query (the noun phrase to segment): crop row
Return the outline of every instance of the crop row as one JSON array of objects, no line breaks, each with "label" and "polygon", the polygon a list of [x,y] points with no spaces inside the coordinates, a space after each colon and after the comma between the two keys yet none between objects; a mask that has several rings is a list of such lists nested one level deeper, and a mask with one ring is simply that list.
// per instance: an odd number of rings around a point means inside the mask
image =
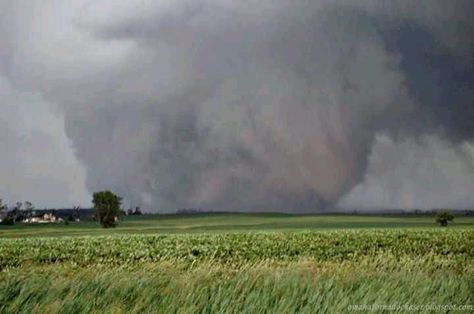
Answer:
[{"label": "crop row", "polygon": [[167,260],[177,260],[185,262],[208,261],[215,261],[227,263],[256,262],[267,260],[276,261],[292,261],[303,257],[321,261],[334,261],[353,260],[359,257],[389,254],[395,258],[409,257],[413,258],[428,255],[445,258],[456,262],[458,266],[472,266],[474,259],[474,229],[434,229],[432,230],[360,230],[317,232],[241,233],[163,235],[140,235],[81,237],[0,239],[0,268],[59,263],[83,265],[136,263],[140,261],[151,262]]}]

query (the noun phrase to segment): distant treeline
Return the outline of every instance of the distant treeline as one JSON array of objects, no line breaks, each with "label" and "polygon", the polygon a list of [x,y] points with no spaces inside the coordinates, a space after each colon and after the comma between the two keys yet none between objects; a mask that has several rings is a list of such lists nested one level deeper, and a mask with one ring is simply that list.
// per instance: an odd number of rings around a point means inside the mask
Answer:
[{"label": "distant treeline", "polygon": [[474,209],[457,209],[439,208],[431,209],[427,210],[423,209],[415,209],[411,210],[401,209],[358,209],[350,211],[345,211],[339,212],[345,214],[350,213],[350,214],[373,215],[405,215],[409,216],[418,215],[434,215],[439,212],[443,211],[447,211],[457,216],[474,216]]},{"label": "distant treeline", "polygon": [[197,214],[208,213],[212,213],[211,211],[207,211],[199,208],[181,208],[176,211],[176,214]]},{"label": "distant treeline", "polygon": [[[423,210],[417,209],[413,210],[393,209],[366,209],[322,211],[314,212],[275,212],[267,211],[263,212],[247,211],[241,211],[231,212],[207,210],[199,208],[183,208],[177,209],[174,213],[142,212],[139,207],[127,210],[122,212],[123,215],[145,215],[149,214],[156,215],[186,215],[209,214],[266,214],[311,215],[392,215],[415,216],[420,215],[425,216],[431,216],[441,211],[448,211],[457,216],[474,216],[474,209],[437,209]],[[45,214],[51,214],[64,219],[71,217],[77,218],[84,220],[94,219],[95,212],[93,208],[83,208],[79,209],[75,208],[63,208],[61,209],[36,209],[32,210],[33,216],[41,216]],[[15,210],[9,211],[14,212]]]},{"label": "distant treeline", "polygon": [[[418,215],[427,216],[432,216],[441,211],[447,211],[457,216],[474,216],[474,209],[448,209],[444,208],[424,210],[420,209],[406,210],[408,209],[365,209],[343,210],[328,210],[313,212],[283,212],[261,211],[258,212],[254,211],[239,211],[231,212],[206,210],[199,208],[182,208],[173,213],[161,214],[164,215],[185,215],[208,214],[227,214],[231,213],[246,214],[270,214],[293,215],[387,215],[420,216]],[[160,215],[160,212],[155,214]]]}]

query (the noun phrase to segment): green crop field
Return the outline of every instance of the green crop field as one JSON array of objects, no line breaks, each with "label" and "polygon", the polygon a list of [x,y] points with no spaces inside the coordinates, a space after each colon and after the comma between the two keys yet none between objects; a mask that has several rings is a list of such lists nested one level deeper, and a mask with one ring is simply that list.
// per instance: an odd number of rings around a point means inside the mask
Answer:
[{"label": "green crop field", "polygon": [[0,313],[85,313],[299,313],[344,313],[354,311],[379,313],[390,307],[395,312],[473,312],[474,299],[474,219],[466,217],[456,217],[454,223],[446,228],[435,226],[433,217],[324,215],[234,214],[212,214],[214,215],[133,217],[125,220],[115,229],[105,230],[90,222],[66,225],[1,226],[0,233]]}]

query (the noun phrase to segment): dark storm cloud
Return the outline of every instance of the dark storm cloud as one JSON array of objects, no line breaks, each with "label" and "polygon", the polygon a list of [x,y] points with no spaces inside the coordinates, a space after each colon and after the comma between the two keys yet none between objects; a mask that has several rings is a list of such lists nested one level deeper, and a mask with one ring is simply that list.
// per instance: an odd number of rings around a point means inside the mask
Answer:
[{"label": "dark storm cloud", "polygon": [[[472,78],[472,23],[467,13],[472,6],[472,1],[178,1],[140,1],[117,4],[112,1],[78,2],[70,6],[52,0],[26,13],[23,7],[14,19],[23,27],[8,32],[17,42],[13,58],[2,57],[12,71],[9,76],[16,84],[39,90],[63,111],[67,135],[73,140],[79,158],[87,167],[87,185],[91,191],[106,188],[114,189],[132,203],[167,210],[183,207],[200,207],[217,210],[313,210],[332,206],[359,184],[364,184],[371,173],[380,173],[369,166],[370,155],[379,152],[381,134],[387,134],[401,143],[417,137],[432,136],[452,145],[464,145],[473,139]],[[28,30],[39,28],[39,39],[28,37]],[[411,150],[410,145],[400,145],[404,149]]]}]

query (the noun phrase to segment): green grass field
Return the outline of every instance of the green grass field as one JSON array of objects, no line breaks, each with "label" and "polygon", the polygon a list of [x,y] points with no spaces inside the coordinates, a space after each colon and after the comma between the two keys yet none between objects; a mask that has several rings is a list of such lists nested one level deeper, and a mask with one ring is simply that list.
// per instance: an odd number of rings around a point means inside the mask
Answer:
[{"label": "green grass field", "polygon": [[[401,216],[391,215],[383,216],[361,215],[298,215],[267,213],[256,214],[220,213],[218,214],[173,215],[128,216],[123,219],[118,228],[108,229],[101,228],[94,222],[71,223],[70,225],[58,224],[27,225],[23,224],[18,224],[14,226],[0,226],[0,237],[65,236],[120,234],[140,233],[139,234],[149,233],[153,234],[184,233],[262,231],[287,231],[374,228],[437,228],[434,217],[428,216]],[[474,217],[457,217],[449,228],[474,227]]]},{"label": "green grass field", "polygon": [[[395,312],[447,313],[456,309],[466,313],[474,311],[474,218],[456,217],[454,223],[445,229],[435,225],[433,217],[325,215],[239,214],[208,214],[192,216],[174,216],[128,217],[117,228],[105,230],[90,222],[66,225],[0,226],[0,313],[345,313],[354,311],[367,312],[367,306],[380,306],[370,313],[388,313],[381,306],[395,307]],[[413,306],[409,312],[406,306]]]}]

